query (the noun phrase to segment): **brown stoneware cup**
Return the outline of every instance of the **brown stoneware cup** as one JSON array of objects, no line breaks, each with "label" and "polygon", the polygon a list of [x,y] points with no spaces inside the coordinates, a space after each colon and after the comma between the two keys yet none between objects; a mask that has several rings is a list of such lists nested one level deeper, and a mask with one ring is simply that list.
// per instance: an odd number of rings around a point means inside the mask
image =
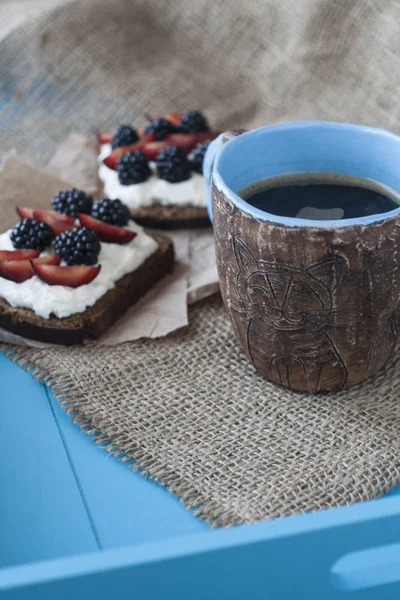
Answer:
[{"label": "brown stoneware cup", "polygon": [[381,369],[393,352],[397,338],[400,295],[400,208],[350,219],[320,221],[277,216],[255,208],[237,193],[256,181],[297,173],[321,173],[340,174],[348,179],[366,178],[393,194],[400,194],[400,138],[388,131],[346,124],[310,121],[281,124],[244,132],[230,132],[223,134],[210,145],[204,163],[204,173],[209,185],[209,207],[214,227],[218,271],[222,296],[238,339],[248,359],[263,376],[276,383],[295,390],[312,392],[343,389],[363,381]]}]

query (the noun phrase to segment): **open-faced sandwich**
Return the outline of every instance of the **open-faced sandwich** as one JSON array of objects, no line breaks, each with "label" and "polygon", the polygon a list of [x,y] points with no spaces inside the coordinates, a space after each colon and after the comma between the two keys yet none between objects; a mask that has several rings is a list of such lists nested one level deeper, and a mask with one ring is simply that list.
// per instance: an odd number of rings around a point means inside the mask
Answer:
[{"label": "open-faced sandwich", "polygon": [[75,344],[99,337],[160,279],[172,270],[174,259],[172,242],[165,236],[148,232],[131,220],[128,208],[121,201],[108,199],[94,201],[85,193],[75,190],[59,192],[52,200],[52,210],[18,208],[20,219],[13,229],[0,234],[0,327],[22,336],[45,342],[65,344]]},{"label": "open-faced sandwich", "polygon": [[188,111],[184,113],[172,113],[156,118],[150,118],[143,129],[136,129],[129,125],[121,125],[114,134],[98,132],[98,140],[100,145],[99,164],[99,175],[104,187],[104,195],[112,199],[118,198],[128,206],[134,219],[142,225],[159,228],[169,228],[196,227],[209,225],[206,207],[205,185],[202,173],[202,165],[205,152],[210,141],[219,134],[211,130],[204,116],[199,111]]}]

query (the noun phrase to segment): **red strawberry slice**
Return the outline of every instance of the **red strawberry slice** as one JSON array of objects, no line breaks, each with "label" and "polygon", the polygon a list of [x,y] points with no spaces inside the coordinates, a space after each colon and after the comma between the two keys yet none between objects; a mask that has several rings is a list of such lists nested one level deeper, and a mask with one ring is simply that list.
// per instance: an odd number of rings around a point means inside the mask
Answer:
[{"label": "red strawberry slice", "polygon": [[104,158],[103,163],[110,168],[115,170],[117,168],[117,164],[120,157],[124,153],[136,151],[141,149],[144,140],[139,140],[141,141],[126,146],[120,147],[114,150],[111,154]]},{"label": "red strawberry slice", "polygon": [[[173,125],[178,126],[180,122],[181,117],[183,113],[169,113],[162,115],[162,119],[163,118],[171,122]],[[148,114],[145,114],[146,120],[151,121],[157,118],[156,116]]]},{"label": "red strawberry slice", "polygon": [[19,261],[23,260],[32,259],[38,257],[40,253],[38,250],[28,249],[23,250],[0,250],[0,261]]},{"label": "red strawberry slice", "polygon": [[52,256],[46,256],[29,260],[8,260],[0,262],[0,277],[19,283],[21,283],[33,277],[35,273],[33,265],[58,265],[61,260],[59,256],[54,255]]},{"label": "red strawberry slice", "polygon": [[79,219],[82,225],[95,232],[101,241],[110,243],[125,244],[129,242],[136,237],[137,233],[128,229],[108,224],[89,215],[85,214],[79,214]]},{"label": "red strawberry slice", "polygon": [[154,132],[146,133],[144,133],[144,130],[138,130],[138,133],[140,138],[140,142],[142,146],[147,143],[155,141]]},{"label": "red strawberry slice", "polygon": [[171,134],[165,138],[169,143],[169,145],[174,145],[182,148],[185,150],[189,148],[188,152],[193,149],[196,145],[207,140],[211,140],[215,138],[219,135],[219,132],[211,131],[202,132],[189,134],[185,134],[179,133]]},{"label": "red strawberry slice", "polygon": [[39,220],[50,219],[56,219],[64,222],[70,224],[74,224],[74,218],[64,213],[60,213],[56,211],[47,209],[33,209],[33,214],[35,219]]},{"label": "red strawberry slice", "polygon": [[44,264],[36,264],[32,261],[33,268],[37,276],[43,281],[49,285],[59,285],[76,288],[89,283],[95,279],[101,270],[101,265],[93,266],[56,266]]},{"label": "red strawberry slice", "polygon": [[110,168],[115,170],[120,156],[125,153],[140,150],[143,152],[148,160],[154,160],[160,151],[169,146],[177,146],[181,148],[187,153],[194,149],[196,145],[208,139],[212,140],[218,136],[220,132],[213,132],[210,131],[193,134],[176,133],[168,135],[161,141],[150,141],[152,134],[147,134],[143,136],[140,141],[133,144],[118,148],[105,158],[104,157],[103,163]]},{"label": "red strawberry slice", "polygon": [[22,219],[24,218],[28,218],[32,219],[34,218],[33,215],[34,210],[33,208],[23,207],[17,207],[16,209],[18,214]]},{"label": "red strawberry slice", "polygon": [[110,144],[112,140],[113,134],[100,131],[96,131],[96,135],[97,139],[100,144]]},{"label": "red strawberry slice", "polygon": [[48,224],[53,230],[56,236],[63,232],[67,230],[71,230],[75,228],[75,223],[74,218],[67,215],[58,213],[55,211],[51,210],[35,209],[33,212],[33,218],[37,220],[42,221]]},{"label": "red strawberry slice", "polygon": [[61,261],[61,257],[57,255],[51,255],[49,256],[45,256],[37,258],[34,259],[30,261],[33,265],[38,265],[42,264],[58,266],[59,265]]},{"label": "red strawberry slice", "polygon": [[60,214],[53,210],[35,209],[24,207],[17,207],[17,212],[21,218],[28,218],[42,221],[51,226],[57,236],[58,235],[68,229],[74,229],[74,219],[65,214]]},{"label": "red strawberry slice", "polygon": [[195,134],[183,134],[181,133],[171,134],[162,140],[157,142],[151,142],[143,145],[142,151],[148,160],[155,160],[161,150],[162,150],[169,146],[175,146],[179,147],[188,153],[196,147],[200,143],[206,140],[215,138],[219,134],[216,132],[202,132]]},{"label": "red strawberry slice", "polygon": [[21,283],[33,277],[34,273],[31,264],[29,260],[23,260],[15,261],[12,260],[8,261],[4,261],[0,262],[0,277],[9,280],[13,281],[17,283]]},{"label": "red strawberry slice", "polygon": [[181,117],[183,113],[168,113],[162,116],[164,118],[172,123],[173,125],[178,126],[180,122]]},{"label": "red strawberry slice", "polygon": [[139,135],[140,140],[151,141],[154,139],[153,133],[147,134],[144,133],[144,128],[139,128],[136,130],[138,137]]}]

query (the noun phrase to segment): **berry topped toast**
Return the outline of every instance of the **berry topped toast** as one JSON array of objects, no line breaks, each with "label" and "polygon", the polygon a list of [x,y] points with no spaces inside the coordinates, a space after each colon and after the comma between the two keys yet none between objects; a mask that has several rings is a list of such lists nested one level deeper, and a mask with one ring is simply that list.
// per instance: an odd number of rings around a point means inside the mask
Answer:
[{"label": "berry topped toast", "polygon": [[118,200],[105,199],[94,202],[90,196],[75,189],[57,194],[52,201],[52,210],[17,208],[20,220],[13,229],[0,234],[0,327],[22,336],[45,342],[64,344],[82,343],[99,337],[160,279],[173,269],[173,244],[166,236],[148,232],[131,220],[129,210]]},{"label": "berry topped toast", "polygon": [[151,227],[172,229],[186,227],[196,227],[209,225],[206,205],[205,186],[202,170],[203,159],[209,142],[217,136],[218,132],[211,131],[205,118],[199,111],[187,111],[183,113],[170,113],[160,117],[150,118],[142,130],[137,130],[128,125],[122,125],[112,134],[98,132],[98,140],[100,145],[99,166],[99,176],[103,183],[105,195],[113,199],[118,198],[128,206],[134,219],[140,224]]}]

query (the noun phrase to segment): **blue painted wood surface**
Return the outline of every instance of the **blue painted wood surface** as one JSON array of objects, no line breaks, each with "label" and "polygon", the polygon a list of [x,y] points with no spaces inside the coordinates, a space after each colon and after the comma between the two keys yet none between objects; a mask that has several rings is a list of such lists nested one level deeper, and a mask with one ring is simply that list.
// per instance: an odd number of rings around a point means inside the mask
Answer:
[{"label": "blue painted wood surface", "polygon": [[42,384],[36,381],[21,369],[0,355],[0,479],[1,483],[0,504],[0,567],[37,560],[69,555],[78,552],[88,552],[98,548],[91,524],[63,445],[53,413]]},{"label": "blue painted wood surface", "polygon": [[[140,545],[9,570],[0,577],[0,593],[6,593],[7,600],[37,600],[81,598],[100,600],[123,597],[141,600],[252,600],[294,600],[337,600],[346,598],[343,591],[337,588],[332,580],[332,568],[343,555],[378,545],[394,544],[400,533],[400,510],[398,498],[394,497],[366,503],[225,530],[214,531],[151,544]],[[352,592],[354,600],[398,600],[400,591],[399,574],[397,570],[397,581]]]},{"label": "blue painted wood surface", "polygon": [[[133,472],[129,467],[100,448],[70,420],[49,389],[0,354],[1,409],[0,428],[0,456],[8,458],[0,461],[1,481],[6,482],[7,495],[0,495],[0,530],[6,541],[0,545],[0,567],[71,554],[146,542],[208,530],[208,526],[186,510],[179,500],[155,483]],[[28,542],[21,543],[28,532]]]},{"label": "blue painted wood surface", "polygon": [[186,535],[209,530],[208,526],[188,512],[181,502],[156,483],[149,480],[132,471],[127,465],[98,447],[89,436],[82,432],[70,419],[49,391],[50,400],[82,493],[90,512],[101,549],[153,541],[181,535]]},{"label": "blue painted wood surface", "polygon": [[[398,487],[386,498],[356,505],[224,530],[211,530],[184,508],[181,503],[156,484],[131,471],[127,465],[110,456],[70,421],[49,390],[0,354],[0,482],[0,597],[6,600],[82,598],[100,600],[122,596],[142,600],[209,600],[278,599],[337,600],[350,590],[355,600],[389,600],[400,597],[400,500]],[[371,578],[371,571],[379,573]]]}]

